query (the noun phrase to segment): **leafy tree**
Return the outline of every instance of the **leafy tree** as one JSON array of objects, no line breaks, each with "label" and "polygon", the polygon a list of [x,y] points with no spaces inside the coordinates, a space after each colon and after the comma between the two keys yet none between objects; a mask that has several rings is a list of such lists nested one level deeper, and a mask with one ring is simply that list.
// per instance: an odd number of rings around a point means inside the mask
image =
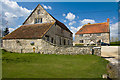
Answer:
[{"label": "leafy tree", "polygon": [[9,34],[9,28],[5,28],[4,35],[4,36],[8,34]]}]

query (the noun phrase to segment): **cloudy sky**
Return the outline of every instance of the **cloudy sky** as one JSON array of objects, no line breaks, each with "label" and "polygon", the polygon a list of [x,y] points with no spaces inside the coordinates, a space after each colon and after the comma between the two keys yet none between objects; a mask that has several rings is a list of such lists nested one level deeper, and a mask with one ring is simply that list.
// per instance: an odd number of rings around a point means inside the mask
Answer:
[{"label": "cloudy sky", "polygon": [[14,30],[20,26],[30,14],[38,4],[41,4],[47,11],[47,12],[51,14],[57,19],[63,23],[75,34],[84,24],[91,23],[97,23],[106,22],[108,17],[109,19],[110,17],[110,23],[111,37],[117,37],[118,35],[118,4],[117,0],[116,1],[116,2],[18,2],[7,0],[4,1],[2,0],[0,2],[2,2],[2,9],[0,9],[0,16],[2,19],[2,27],[9,27],[10,32]]}]

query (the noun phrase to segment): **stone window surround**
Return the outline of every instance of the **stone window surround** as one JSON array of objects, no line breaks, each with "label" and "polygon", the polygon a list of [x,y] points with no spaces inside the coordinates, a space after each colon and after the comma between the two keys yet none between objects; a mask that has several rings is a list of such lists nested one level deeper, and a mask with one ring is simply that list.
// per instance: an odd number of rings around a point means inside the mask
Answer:
[{"label": "stone window surround", "polygon": [[80,43],[84,43],[84,40],[80,40]]},{"label": "stone window surround", "polygon": [[79,37],[83,37],[83,34],[79,34]]},{"label": "stone window surround", "polygon": [[40,8],[37,13],[40,14]]},{"label": "stone window surround", "polygon": [[37,24],[38,23],[42,23],[42,18],[35,18],[35,19],[34,23]]}]

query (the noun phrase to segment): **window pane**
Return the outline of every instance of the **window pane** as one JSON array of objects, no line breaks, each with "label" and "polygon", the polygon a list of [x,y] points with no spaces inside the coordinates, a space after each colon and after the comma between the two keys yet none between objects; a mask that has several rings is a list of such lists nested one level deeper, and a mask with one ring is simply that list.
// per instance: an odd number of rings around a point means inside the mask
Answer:
[{"label": "window pane", "polygon": [[35,23],[37,23],[37,19],[35,19]]},{"label": "window pane", "polygon": [[38,14],[40,14],[40,10],[38,10]]},{"label": "window pane", "polygon": [[38,19],[38,23],[40,23],[40,19]]},{"label": "window pane", "polygon": [[40,22],[42,23],[42,17]]},{"label": "window pane", "polygon": [[82,34],[78,35],[81,37],[84,35]]},{"label": "window pane", "polygon": [[101,36],[101,33],[98,33],[97,36]]},{"label": "window pane", "polygon": [[80,43],[83,43],[83,40],[80,40]]},{"label": "window pane", "polygon": [[51,43],[53,43],[53,38],[51,38]]}]

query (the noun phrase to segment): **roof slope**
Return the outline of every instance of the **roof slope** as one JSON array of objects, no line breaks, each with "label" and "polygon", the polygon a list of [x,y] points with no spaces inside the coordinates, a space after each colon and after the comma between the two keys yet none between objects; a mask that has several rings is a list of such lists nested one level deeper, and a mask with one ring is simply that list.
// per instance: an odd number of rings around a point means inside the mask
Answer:
[{"label": "roof slope", "polygon": [[32,15],[38,7],[39,6],[40,6],[53,18],[56,22],[56,24],[60,26],[60,27],[73,34],[63,23],[59,21],[54,17],[50,14],[39,4],[37,6],[33,11],[24,22],[23,25],[25,24],[25,23]]},{"label": "roof slope", "polygon": [[96,33],[104,33],[109,32],[109,23],[107,22],[103,23],[99,23],[93,24],[87,24],[83,26],[80,30],[75,33],[77,34],[83,34]]},{"label": "roof slope", "polygon": [[54,17],[50,14],[51,17],[55,20],[57,25],[58,25],[65,30],[68,31],[73,34],[63,23],[59,21]]},{"label": "roof slope", "polygon": [[4,37],[2,38],[5,39],[31,39],[42,38],[43,35],[51,28],[54,23],[44,23],[40,24],[33,24],[27,25],[23,25],[11,33],[7,35]]}]

